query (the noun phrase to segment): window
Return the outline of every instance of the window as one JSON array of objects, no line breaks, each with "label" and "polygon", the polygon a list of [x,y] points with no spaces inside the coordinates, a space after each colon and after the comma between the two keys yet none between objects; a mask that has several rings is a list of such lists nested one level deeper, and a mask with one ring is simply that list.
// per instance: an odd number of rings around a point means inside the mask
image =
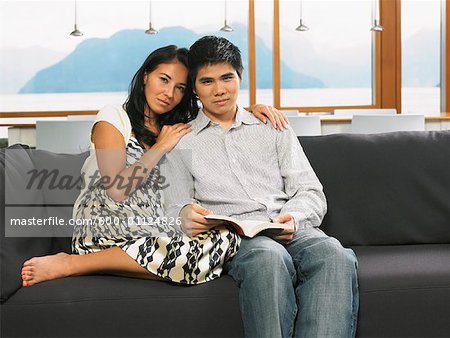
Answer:
[{"label": "window", "polygon": [[256,37],[255,41],[256,51],[256,77],[257,81],[256,94],[256,103],[272,105],[274,101],[273,98],[273,1],[256,1],[255,6],[255,27]]},{"label": "window", "polygon": [[310,29],[306,31],[296,31],[295,28],[299,25],[300,11],[300,1],[280,0],[280,107],[364,106],[371,106],[375,100],[373,94],[373,41],[374,33],[370,31],[372,24],[372,6],[370,1],[317,1],[303,0],[302,13],[303,23]]},{"label": "window", "polygon": [[[253,101],[256,87],[256,101],[288,109],[308,111],[331,111],[336,107],[367,107],[396,108],[404,113],[422,113],[433,116],[447,110],[440,102],[447,102],[443,88],[450,94],[450,86],[444,87],[445,78],[450,76],[450,59],[447,52],[448,66],[442,67],[445,44],[441,30],[445,25],[441,7],[450,0],[378,0],[381,4],[381,23],[386,29],[381,33],[371,33],[374,0],[302,0],[303,21],[310,29],[304,33],[296,31],[300,16],[300,0],[228,0],[227,20],[236,31],[229,33],[218,32],[224,21],[224,0],[153,0],[152,23],[160,31],[158,35],[150,36],[143,33],[148,26],[148,0],[116,1],[78,0],[78,23],[85,36],[77,38],[68,35],[73,28],[74,1],[26,1],[2,0],[0,5],[0,112],[91,110],[96,110],[109,103],[124,102],[131,77],[146,55],[154,48],[172,43],[187,47],[200,36],[207,34],[223,35],[239,46],[242,52],[245,70],[240,99],[241,106],[249,105],[249,73],[256,78],[251,94]],[[255,45],[255,59],[249,58]],[[250,15],[248,8],[254,7],[254,16]],[[447,37],[450,32],[450,25],[446,25]],[[255,35],[248,38],[254,27]],[[445,9],[450,13],[450,4]]]},{"label": "window", "polygon": [[[241,49],[245,68],[248,68],[248,0],[228,1],[227,12],[228,23],[235,29],[232,33],[218,32],[224,21],[224,2],[200,0],[194,1],[152,1],[152,24],[160,33],[156,35],[143,34],[149,23],[149,1],[104,1],[78,0],[78,28],[85,34],[80,37],[70,36],[74,22],[74,1],[0,1],[0,50],[2,56],[0,66],[2,77],[0,84],[0,111],[43,111],[96,110],[107,104],[124,102],[131,78],[150,51],[165,45],[173,44],[187,48],[198,38],[207,34],[222,35],[232,41]],[[246,107],[249,102],[247,73],[244,74],[240,104]]]},{"label": "window", "polygon": [[429,115],[439,115],[441,111],[441,85],[442,81],[441,76],[441,1],[437,0],[419,1],[405,0],[401,2],[402,17],[401,15],[402,25],[402,113],[419,113]]}]

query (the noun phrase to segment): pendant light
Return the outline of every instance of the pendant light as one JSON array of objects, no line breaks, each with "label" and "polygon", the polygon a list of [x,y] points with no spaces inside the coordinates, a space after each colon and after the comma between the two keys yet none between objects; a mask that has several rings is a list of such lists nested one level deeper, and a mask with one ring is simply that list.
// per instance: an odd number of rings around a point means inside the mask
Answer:
[{"label": "pendant light", "polygon": [[83,36],[83,34],[79,29],[78,31],[77,24],[77,0],[75,0],[74,3],[74,30],[69,34],[72,36],[77,36],[75,37]]},{"label": "pendant light", "polygon": [[224,25],[221,29],[220,27],[220,31],[227,32],[232,32],[233,30],[233,28],[229,25],[227,23],[227,0],[224,0],[224,12],[225,14]]},{"label": "pendant light", "polygon": [[145,32],[146,34],[153,35],[158,34],[158,30],[154,29],[152,26],[152,21],[151,23],[152,15],[152,2],[153,1],[149,0],[149,27]]},{"label": "pendant light", "polygon": [[374,32],[381,32],[385,29],[384,28],[380,23],[379,7],[380,5],[379,0],[372,0],[373,10],[374,23],[370,30]]},{"label": "pendant light", "polygon": [[296,29],[296,31],[300,31],[302,32],[307,31],[310,29],[305,25],[303,24],[302,13],[302,0],[300,0],[300,16],[299,25]]}]

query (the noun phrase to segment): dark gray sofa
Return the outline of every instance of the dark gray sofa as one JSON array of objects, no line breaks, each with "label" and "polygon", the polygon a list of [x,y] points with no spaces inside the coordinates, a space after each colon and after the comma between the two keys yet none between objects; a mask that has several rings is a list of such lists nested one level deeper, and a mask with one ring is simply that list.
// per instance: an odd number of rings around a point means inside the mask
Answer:
[{"label": "dark gray sofa", "polygon": [[[360,306],[358,337],[450,337],[450,206],[450,131],[435,132],[404,132],[373,135],[356,135],[342,134],[301,138],[301,143],[322,183],[328,200],[328,211],[321,228],[356,252],[359,262]],[[44,186],[34,191],[28,191],[22,201],[9,197],[26,184],[26,172],[33,169],[59,168],[61,175],[77,176],[86,154],[64,155],[27,149],[17,145],[6,151],[7,174],[2,168],[1,219],[1,336],[93,337],[172,336],[243,336],[238,303],[238,290],[229,276],[199,286],[189,287],[160,282],[103,275],[73,277],[41,283],[27,288],[21,288],[20,269],[23,261],[32,256],[70,250],[70,238],[65,237],[70,229],[58,227],[38,227],[23,229],[8,225],[10,217],[70,217],[71,206],[77,194],[76,189],[69,189],[62,199],[53,188]],[[12,149],[14,155],[7,159]],[[6,160],[3,151],[2,163]]]}]

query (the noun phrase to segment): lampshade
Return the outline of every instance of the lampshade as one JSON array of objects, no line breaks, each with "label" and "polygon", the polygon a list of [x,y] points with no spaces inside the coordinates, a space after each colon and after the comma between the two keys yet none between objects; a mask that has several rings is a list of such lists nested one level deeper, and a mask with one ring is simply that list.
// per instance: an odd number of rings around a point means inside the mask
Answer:
[{"label": "lampshade", "polygon": [[78,29],[77,24],[77,0],[75,0],[74,3],[74,29],[70,34],[71,36],[80,37],[78,36],[83,36],[83,33]]},{"label": "lampshade", "polygon": [[380,23],[380,5],[379,0],[372,0],[372,7],[373,5],[372,13],[374,21],[373,25],[370,30],[374,32],[381,32],[385,29],[384,28]]},{"label": "lampshade", "polygon": [[228,26],[226,19],[224,22],[224,26],[220,28],[220,31],[228,32],[232,32],[233,30],[233,29],[229,24]]},{"label": "lampshade", "polygon": [[300,19],[299,27],[298,25],[296,29],[298,31],[307,31],[310,29],[307,26],[303,24],[302,19]]},{"label": "lampshade", "polygon": [[83,36],[83,33],[79,30],[78,29],[76,23],[74,26],[74,30],[69,34],[72,36]]},{"label": "lampshade", "polygon": [[158,34],[158,31],[152,27],[152,25],[150,21],[149,23],[149,27],[145,32],[146,34],[153,35]]},{"label": "lampshade", "polygon": [[220,31],[227,32],[232,32],[233,30],[233,28],[229,25],[227,23],[227,0],[224,0],[224,27],[223,25],[220,29]]},{"label": "lampshade", "polygon": [[153,35],[158,34],[158,30],[154,29],[152,26],[152,2],[153,1],[149,0],[149,27],[146,31],[145,29],[145,34]]},{"label": "lampshade", "polygon": [[300,9],[300,17],[299,24],[296,28],[295,30],[297,31],[304,32],[309,30],[309,28],[305,25],[303,24],[302,11],[302,0],[299,1]]},{"label": "lampshade", "polygon": [[385,29],[384,28],[379,22],[376,18],[374,21],[374,25],[372,26],[370,30],[376,32],[381,32]]}]

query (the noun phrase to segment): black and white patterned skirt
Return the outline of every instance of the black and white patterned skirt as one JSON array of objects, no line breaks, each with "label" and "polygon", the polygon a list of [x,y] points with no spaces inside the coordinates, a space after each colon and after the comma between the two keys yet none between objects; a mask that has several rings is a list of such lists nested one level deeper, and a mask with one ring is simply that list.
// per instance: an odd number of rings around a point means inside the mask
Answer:
[{"label": "black and white patterned skirt", "polygon": [[[237,234],[225,227],[217,227],[191,238],[180,231],[163,217],[162,200],[162,191],[155,182],[159,182],[159,170],[157,166],[149,176],[147,180],[122,203],[116,202],[109,197],[100,182],[94,184],[87,189],[75,207],[75,217],[84,221],[77,222],[72,240],[72,251],[77,254],[88,254],[116,246],[121,248],[139,264],[150,272],[169,281],[186,284],[198,284],[218,278],[221,274],[224,263],[231,259],[239,249],[240,238]],[[142,156],[144,151],[137,141],[132,138],[127,147],[127,165],[131,165]]]}]

